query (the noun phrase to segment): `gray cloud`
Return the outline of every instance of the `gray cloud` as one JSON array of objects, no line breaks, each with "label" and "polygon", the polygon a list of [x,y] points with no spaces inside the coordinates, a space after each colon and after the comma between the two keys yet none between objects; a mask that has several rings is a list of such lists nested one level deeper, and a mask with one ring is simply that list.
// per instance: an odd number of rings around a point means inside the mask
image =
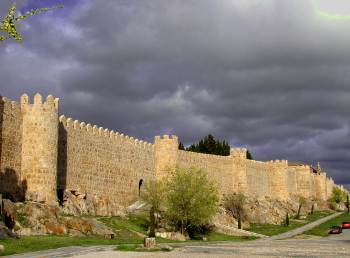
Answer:
[{"label": "gray cloud", "polygon": [[176,133],[186,145],[209,133],[228,140],[235,146],[247,146],[257,159],[282,159],[297,160],[313,163],[319,161],[339,183],[350,184],[349,164],[350,152],[349,127],[350,89],[350,37],[347,31],[350,21],[344,20],[335,21],[319,16],[310,1],[300,0],[287,1],[259,0],[245,1],[177,0],[169,1],[157,0],[141,1],[106,0],[102,1],[82,1],[72,7],[30,19],[20,28],[25,40],[21,45],[9,42],[0,46],[0,59],[3,64],[0,69],[2,94],[15,98],[25,91],[32,93],[39,91],[45,94],[54,93],[62,99],[61,112],[75,118],[100,125],[151,141],[154,135],[166,133]]}]

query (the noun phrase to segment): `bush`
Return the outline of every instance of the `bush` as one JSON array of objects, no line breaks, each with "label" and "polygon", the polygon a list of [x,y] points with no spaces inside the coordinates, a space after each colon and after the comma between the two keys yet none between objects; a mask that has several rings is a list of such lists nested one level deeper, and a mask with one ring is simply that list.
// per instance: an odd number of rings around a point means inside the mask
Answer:
[{"label": "bush", "polygon": [[150,180],[146,185],[145,187],[145,191],[141,194],[141,199],[150,206],[149,214],[150,218],[150,228],[149,237],[155,237],[155,229],[159,227],[158,226],[159,223],[157,218],[161,211],[161,206],[163,205],[165,196],[165,185],[163,181],[154,180]]},{"label": "bush", "polygon": [[329,207],[330,209],[335,211],[338,210],[338,206],[336,202],[329,202]]},{"label": "bush", "polygon": [[216,214],[218,206],[218,200],[217,188],[208,178],[206,173],[202,170],[193,168],[185,169],[176,168],[176,169],[172,176],[168,182],[167,187],[166,217],[171,224],[181,231],[181,234],[188,233],[194,229],[210,223],[214,215]]},{"label": "bush", "polygon": [[346,193],[339,188],[340,187],[333,187],[332,192],[332,194],[330,198],[330,202],[334,202],[338,204],[339,204],[345,201],[346,199]]},{"label": "bush", "polygon": [[238,223],[238,228],[241,229],[242,227],[242,223],[246,218],[246,213],[244,207],[245,199],[246,199],[244,195],[240,193],[235,193],[225,196],[223,205],[226,210],[233,218],[237,219]]},{"label": "bush", "polygon": [[203,224],[198,226],[194,225],[189,225],[187,229],[187,232],[190,238],[192,239],[196,239],[201,240],[204,235],[207,235],[214,230],[214,226],[209,224]]}]

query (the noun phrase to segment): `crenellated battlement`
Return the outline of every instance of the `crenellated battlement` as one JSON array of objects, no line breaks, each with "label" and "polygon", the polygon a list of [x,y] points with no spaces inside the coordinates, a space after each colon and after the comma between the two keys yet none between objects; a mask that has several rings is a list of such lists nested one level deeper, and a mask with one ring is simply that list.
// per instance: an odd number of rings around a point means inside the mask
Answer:
[{"label": "crenellated battlement", "polygon": [[247,155],[247,149],[245,148],[231,148],[230,152],[231,154],[231,156],[233,156],[237,158],[246,159]]},{"label": "crenellated battlement", "polygon": [[77,132],[83,132],[87,133],[91,135],[91,137],[99,137],[108,138],[112,140],[119,141],[128,141],[128,142],[133,144],[133,145],[145,148],[153,148],[153,144],[147,142],[136,138],[125,135],[122,133],[116,132],[113,130],[109,130],[108,128],[104,128],[96,125],[93,125],[93,126],[89,123],[82,122],[78,120],[74,120],[71,118],[67,118],[63,115],[62,114],[59,118],[60,123],[62,124],[64,128],[69,129],[75,130]]},{"label": "crenellated battlement", "polygon": [[20,110],[20,106],[18,102],[11,100],[5,97],[2,97],[0,103],[0,104],[7,113],[16,112]]},{"label": "crenellated battlement", "polygon": [[286,160],[273,160],[266,162],[268,163],[272,166],[279,167],[288,167],[288,161]]},{"label": "crenellated battlement", "polygon": [[47,96],[45,101],[43,101],[42,95],[38,93],[34,95],[33,103],[30,102],[30,97],[26,94],[21,95],[20,104],[22,110],[35,109],[42,109],[47,110],[51,109],[56,111],[57,113],[59,106],[59,99],[55,98],[51,95]]},{"label": "crenellated battlement", "polygon": [[172,135],[171,137],[168,135],[166,134],[162,136],[155,136],[155,141],[168,140],[178,141],[178,137],[176,135]]}]

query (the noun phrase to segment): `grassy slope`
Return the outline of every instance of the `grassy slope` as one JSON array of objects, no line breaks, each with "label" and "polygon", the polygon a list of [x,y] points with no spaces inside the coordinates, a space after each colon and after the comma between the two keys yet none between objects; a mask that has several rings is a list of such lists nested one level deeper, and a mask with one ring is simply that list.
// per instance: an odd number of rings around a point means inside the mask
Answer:
[{"label": "grassy slope", "polygon": [[328,236],[328,232],[330,227],[334,225],[334,226],[339,225],[344,221],[350,221],[350,215],[346,213],[343,213],[343,214],[318,226],[308,231],[307,231],[303,233],[309,235],[324,236]]},{"label": "grassy slope", "polygon": [[[0,254],[1,255],[6,255],[37,251],[69,246],[78,246],[101,245],[113,245],[125,243],[142,243],[143,239],[135,235],[131,235],[127,236],[121,237],[120,236],[115,239],[109,240],[102,237],[80,237],[58,236],[37,236],[23,237],[19,239],[12,239],[0,240],[0,244],[4,245],[6,250]],[[130,234],[125,232],[123,233]]]},{"label": "grassy slope", "polygon": [[[85,237],[53,236],[55,235],[45,236],[37,236],[23,237],[20,239],[12,239],[0,240],[0,244],[4,245],[6,250],[0,254],[1,255],[6,255],[37,251],[69,246],[107,245],[128,244],[139,244],[143,243],[143,238],[132,231],[135,231],[143,234],[147,234],[148,222],[146,215],[131,215],[126,218],[116,217],[101,217],[97,219],[102,222],[114,230],[116,234],[115,239],[110,240],[95,236]],[[206,236],[208,241],[232,241],[249,240],[254,238],[246,238],[233,236],[229,236],[215,232],[211,232]],[[157,242],[169,243],[174,241],[158,238],[157,237]]]},{"label": "grassy slope", "polygon": [[308,216],[305,220],[301,221],[298,220],[290,219],[290,224],[287,228],[282,222],[282,225],[262,224],[251,224],[249,230],[253,232],[259,233],[264,235],[271,236],[283,233],[294,229],[317,220],[321,218],[325,217],[333,213],[334,212],[326,211],[315,211],[314,214]]}]

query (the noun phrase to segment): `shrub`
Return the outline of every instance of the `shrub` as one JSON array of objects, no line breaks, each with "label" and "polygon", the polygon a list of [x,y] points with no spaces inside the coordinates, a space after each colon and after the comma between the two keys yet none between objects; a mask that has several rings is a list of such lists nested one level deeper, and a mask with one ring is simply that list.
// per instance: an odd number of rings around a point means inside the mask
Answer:
[{"label": "shrub", "polygon": [[245,208],[244,210],[245,199],[246,199],[244,195],[240,193],[233,193],[224,197],[224,201],[223,204],[226,211],[233,217],[238,220],[238,228],[241,229],[242,227],[242,221],[244,221],[246,217]]},{"label": "shrub", "polygon": [[217,210],[218,204],[218,199],[217,188],[208,178],[206,173],[202,170],[193,168],[185,169],[176,168],[172,176],[168,182],[167,187],[166,217],[171,224],[181,231],[182,234],[187,233],[192,228],[198,227],[210,223]]},{"label": "shrub", "polygon": [[346,193],[342,191],[339,187],[333,187],[332,192],[332,194],[330,198],[330,202],[334,202],[338,204],[345,201],[346,197]]},{"label": "shrub", "polygon": [[158,223],[157,218],[161,211],[161,207],[164,201],[165,195],[165,185],[163,181],[153,180],[151,180],[146,184],[145,189],[141,195],[141,199],[150,206],[149,217],[150,215],[150,228],[149,237],[155,237],[155,228],[159,227],[158,226]]}]

